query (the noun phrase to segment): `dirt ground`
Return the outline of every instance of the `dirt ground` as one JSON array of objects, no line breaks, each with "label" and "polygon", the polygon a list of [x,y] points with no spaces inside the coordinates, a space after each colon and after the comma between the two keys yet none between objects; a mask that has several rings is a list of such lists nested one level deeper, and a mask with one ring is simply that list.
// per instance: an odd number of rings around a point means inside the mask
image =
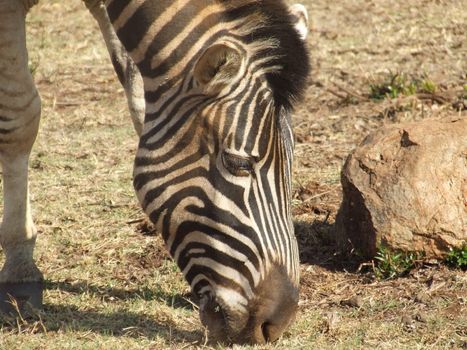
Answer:
[{"label": "dirt ground", "polygon": [[[424,0],[388,1],[351,0],[332,2],[321,0],[303,0],[310,13],[311,29],[308,41],[312,64],[312,73],[304,102],[298,106],[294,118],[296,140],[293,208],[302,266],[300,313],[295,323],[279,342],[257,349],[467,349],[467,277],[465,273],[434,262],[422,262],[406,276],[391,280],[379,280],[374,277],[371,264],[339,251],[334,243],[334,220],[341,201],[340,170],[347,155],[368,133],[384,124],[456,115],[467,118],[467,10],[464,1],[428,1]],[[32,320],[3,319],[0,340],[0,349],[166,349],[209,348],[185,283],[175,264],[168,258],[158,236],[148,235],[131,186],[131,166],[136,144],[123,93],[115,77],[97,28],[79,0],[43,0],[28,14],[28,44],[30,51],[30,64],[43,100],[42,125],[31,159],[31,191],[35,222],[40,232],[35,256],[46,277],[45,310]],[[408,81],[430,81],[435,88],[429,93],[371,99],[371,88],[398,74],[406,76]]]}]

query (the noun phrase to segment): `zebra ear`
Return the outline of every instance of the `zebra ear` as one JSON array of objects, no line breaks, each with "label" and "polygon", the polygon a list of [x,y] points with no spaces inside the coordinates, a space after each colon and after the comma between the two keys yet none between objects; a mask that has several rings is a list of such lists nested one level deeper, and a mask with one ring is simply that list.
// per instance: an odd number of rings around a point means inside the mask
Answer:
[{"label": "zebra ear", "polygon": [[194,78],[206,93],[216,93],[231,82],[238,74],[241,68],[242,60],[240,52],[233,48],[224,44],[215,44],[206,50],[196,64],[194,70]]},{"label": "zebra ear", "polygon": [[306,8],[301,4],[294,4],[289,7],[290,14],[292,15],[294,27],[299,34],[300,38],[304,41],[305,41],[308,35],[308,31],[309,31],[308,27],[309,23],[308,14]]}]

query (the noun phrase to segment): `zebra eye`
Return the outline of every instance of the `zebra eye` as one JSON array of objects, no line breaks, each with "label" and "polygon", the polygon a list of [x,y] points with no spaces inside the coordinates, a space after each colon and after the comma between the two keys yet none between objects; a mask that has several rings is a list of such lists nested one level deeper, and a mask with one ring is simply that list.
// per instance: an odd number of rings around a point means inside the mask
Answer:
[{"label": "zebra eye", "polygon": [[241,156],[232,154],[224,151],[222,155],[222,161],[224,166],[232,175],[236,176],[245,177],[250,175],[253,173],[254,163],[253,159],[246,157]]}]

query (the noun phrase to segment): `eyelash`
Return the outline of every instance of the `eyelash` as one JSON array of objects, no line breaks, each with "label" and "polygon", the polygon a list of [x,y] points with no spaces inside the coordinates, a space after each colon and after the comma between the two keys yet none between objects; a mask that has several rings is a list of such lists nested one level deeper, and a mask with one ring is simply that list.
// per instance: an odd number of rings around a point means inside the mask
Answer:
[{"label": "eyelash", "polygon": [[222,157],[222,162],[224,166],[232,175],[237,176],[244,177],[248,176],[252,174],[254,170],[254,161],[250,158],[240,156],[231,154],[232,153],[223,152]]}]

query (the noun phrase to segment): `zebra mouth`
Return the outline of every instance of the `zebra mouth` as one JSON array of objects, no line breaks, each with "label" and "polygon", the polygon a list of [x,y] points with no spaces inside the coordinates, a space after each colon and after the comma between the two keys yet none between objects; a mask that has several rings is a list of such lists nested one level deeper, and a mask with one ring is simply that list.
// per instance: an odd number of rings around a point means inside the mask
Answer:
[{"label": "zebra mouth", "polygon": [[206,292],[199,296],[199,301],[200,313],[220,314],[219,315],[219,316],[223,316],[223,312],[221,307],[220,305],[212,295],[210,292]]},{"label": "zebra mouth", "polygon": [[218,340],[226,336],[227,320],[224,310],[217,300],[211,293],[207,292],[199,296],[199,307],[200,319],[204,326],[208,329],[210,338]]},{"label": "zebra mouth", "polygon": [[210,343],[218,343],[226,345],[230,345],[234,343],[244,343],[248,341],[247,336],[246,338],[244,332],[248,319],[249,313],[242,313],[236,312],[226,303],[222,299],[217,296],[213,296],[210,292],[208,292],[199,296],[199,307],[200,319],[202,323],[207,329]]},{"label": "zebra mouth", "polygon": [[214,299],[211,294],[210,292],[206,292],[198,295],[200,311],[203,312],[209,308],[210,304],[212,304]]}]

